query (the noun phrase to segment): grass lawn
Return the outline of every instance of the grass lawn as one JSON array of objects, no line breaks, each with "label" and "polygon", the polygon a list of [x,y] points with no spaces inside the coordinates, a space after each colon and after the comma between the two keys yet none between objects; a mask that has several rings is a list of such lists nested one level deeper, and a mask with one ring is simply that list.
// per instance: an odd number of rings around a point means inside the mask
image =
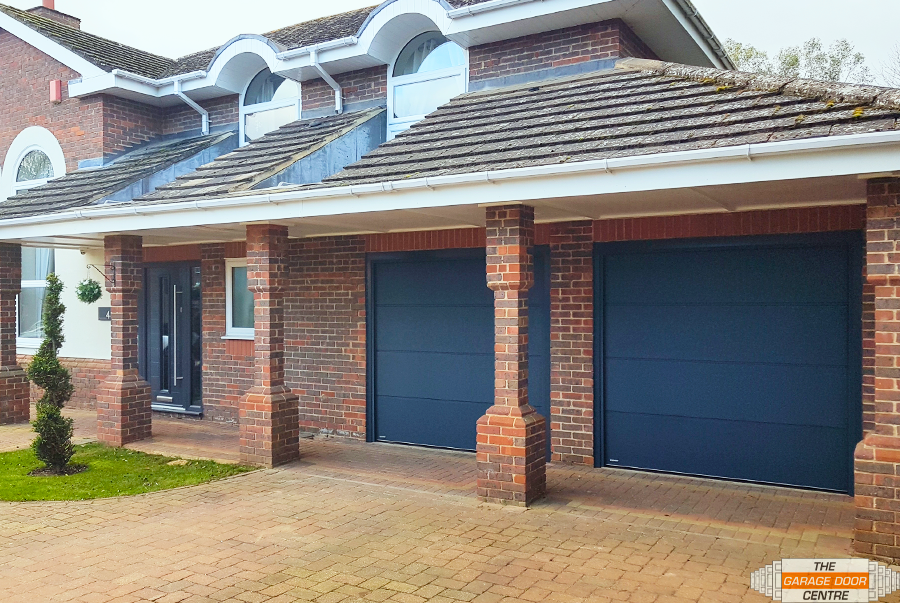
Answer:
[{"label": "grass lawn", "polygon": [[43,466],[30,449],[0,453],[0,500],[8,501],[82,500],[145,493],[206,482],[250,471],[251,467],[223,464],[210,461],[192,460],[183,465],[167,465],[173,458],[155,455],[93,443],[75,447],[77,452],[70,463],[87,465],[87,470],[71,476],[31,477],[27,473]]}]

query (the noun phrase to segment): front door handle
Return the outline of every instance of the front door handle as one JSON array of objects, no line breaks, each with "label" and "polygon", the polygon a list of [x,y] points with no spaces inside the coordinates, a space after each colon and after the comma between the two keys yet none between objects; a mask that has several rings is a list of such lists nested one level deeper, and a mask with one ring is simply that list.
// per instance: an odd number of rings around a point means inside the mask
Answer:
[{"label": "front door handle", "polygon": [[178,375],[178,356],[177,352],[178,346],[178,342],[177,327],[179,314],[178,309],[179,309],[177,296],[182,293],[177,290],[177,285],[173,285],[173,298],[172,346],[173,352],[172,354],[174,367],[173,370],[173,377],[175,382],[184,377]]}]

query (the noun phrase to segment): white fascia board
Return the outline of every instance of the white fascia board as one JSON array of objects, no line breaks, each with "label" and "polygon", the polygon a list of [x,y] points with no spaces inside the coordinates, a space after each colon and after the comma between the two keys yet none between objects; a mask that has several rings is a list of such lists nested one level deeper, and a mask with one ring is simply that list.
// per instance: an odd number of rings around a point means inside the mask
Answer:
[{"label": "white fascia board", "polygon": [[110,206],[87,208],[56,214],[0,221],[0,240],[120,232],[139,232],[143,230],[284,220],[454,206],[538,202],[542,200],[593,197],[602,208],[603,195],[610,194],[883,173],[900,171],[900,131],[809,140],[791,141],[515,169],[322,189],[257,192],[239,197],[143,206]]},{"label": "white fascia board", "polygon": [[720,69],[730,69],[715,52],[710,44],[710,40],[703,35],[674,0],[661,0],[667,9],[672,13],[675,18],[687,32],[711,62],[714,67]]},{"label": "white fascia board", "polygon": [[113,71],[89,78],[84,78],[80,81],[73,81],[69,83],[69,91],[70,97],[80,97],[115,90],[125,91],[155,98],[159,98],[168,94],[173,94],[174,88],[171,84],[167,85],[169,89],[167,94],[162,91],[160,87],[147,78],[125,74],[117,69]]},{"label": "white fascia board", "polygon": [[92,78],[106,73],[104,70],[24,24],[4,13],[0,13],[0,29],[6,30],[11,34],[77,72],[84,78]]}]

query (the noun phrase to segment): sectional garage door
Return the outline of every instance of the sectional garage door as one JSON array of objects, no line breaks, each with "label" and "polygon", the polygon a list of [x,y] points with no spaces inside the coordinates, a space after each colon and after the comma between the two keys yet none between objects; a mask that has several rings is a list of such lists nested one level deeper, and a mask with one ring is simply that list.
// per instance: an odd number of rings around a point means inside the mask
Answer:
[{"label": "sectional garage door", "polygon": [[596,263],[598,295],[598,376],[598,456],[607,465],[791,485],[849,492],[852,448],[860,438],[861,252],[855,237],[838,235],[769,239],[750,238],[726,241],[678,244],[626,244],[599,246]]},{"label": "sectional garage door", "polygon": [[[370,436],[373,440],[469,450],[475,450],[476,422],[493,402],[494,339],[493,295],[486,285],[484,251],[424,252],[370,258],[369,311],[375,318],[369,321],[370,356],[375,364],[370,367]],[[546,248],[538,248],[536,255],[536,285],[529,296],[532,304],[530,347],[531,375],[531,400],[544,416],[549,405],[549,289],[548,256]]]}]

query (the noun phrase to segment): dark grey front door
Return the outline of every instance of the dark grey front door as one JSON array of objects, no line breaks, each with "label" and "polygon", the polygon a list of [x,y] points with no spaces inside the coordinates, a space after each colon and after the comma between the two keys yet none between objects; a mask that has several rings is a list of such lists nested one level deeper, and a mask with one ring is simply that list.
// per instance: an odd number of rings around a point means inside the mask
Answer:
[{"label": "dark grey front door", "polygon": [[149,265],[145,271],[144,303],[145,329],[145,373],[152,390],[153,410],[198,414],[202,411],[201,371],[202,367],[200,266],[187,263]]}]

